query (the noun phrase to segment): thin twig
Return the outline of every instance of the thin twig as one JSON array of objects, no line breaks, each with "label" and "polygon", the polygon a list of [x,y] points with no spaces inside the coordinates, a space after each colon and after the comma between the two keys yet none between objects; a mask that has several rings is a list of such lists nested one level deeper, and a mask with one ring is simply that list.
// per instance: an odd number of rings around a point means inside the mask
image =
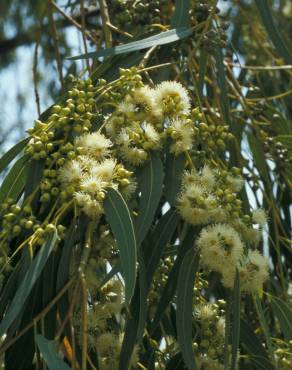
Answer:
[{"label": "thin twig", "polygon": [[[88,55],[88,51],[86,37],[85,19],[85,13],[84,4],[84,0],[80,0],[81,18],[81,23],[82,31],[81,29],[83,42],[85,53],[87,55]],[[91,70],[88,57],[86,59],[86,64],[88,72]]]},{"label": "thin twig", "polygon": [[34,317],[30,323],[24,328],[13,338],[6,343],[1,347],[0,348],[0,354],[4,353],[8,348],[12,345],[22,336],[29,330],[33,327],[35,322],[37,322],[43,318],[50,310],[63,295],[65,293],[75,280],[75,277],[69,280],[59,292],[53,299],[38,315]]},{"label": "thin twig", "polygon": [[35,45],[34,55],[33,72],[33,79],[34,87],[35,99],[37,107],[37,111],[39,117],[41,113],[40,105],[40,101],[37,84],[38,80],[37,75],[38,54],[39,42],[38,40]]},{"label": "thin twig", "polygon": [[59,38],[57,30],[53,16],[53,1],[49,0],[48,9],[48,13],[49,21],[51,25],[52,34],[56,55],[57,67],[62,90],[63,90],[63,81],[62,62],[59,47]]},{"label": "thin twig", "polygon": [[[52,0],[50,0],[53,7],[66,19],[79,30],[82,32],[82,26],[73,18],[66,13]],[[92,36],[90,32],[86,31],[85,32],[86,35],[94,44],[98,44],[97,40]]]},{"label": "thin twig", "polygon": [[102,24],[105,38],[105,43],[107,48],[110,48],[112,45],[112,36],[111,31],[108,25],[108,24],[112,23],[110,21],[107,3],[106,0],[99,0],[101,16],[102,20]]},{"label": "thin twig", "polygon": [[131,34],[125,31],[121,30],[120,29],[109,22],[107,22],[106,25],[112,30],[124,36],[126,36],[130,38],[131,38],[135,37]]}]

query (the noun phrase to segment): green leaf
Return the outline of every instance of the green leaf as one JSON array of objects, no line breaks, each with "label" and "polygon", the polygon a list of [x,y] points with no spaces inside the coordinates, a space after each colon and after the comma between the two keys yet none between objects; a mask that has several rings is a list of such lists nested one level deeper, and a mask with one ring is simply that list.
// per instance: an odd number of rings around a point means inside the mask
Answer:
[{"label": "green leaf", "polygon": [[152,153],[150,156],[150,160],[142,170],[139,177],[140,186],[141,194],[138,211],[138,216],[135,223],[137,241],[138,246],[144,239],[151,225],[161,197],[162,192],[163,178],[163,166],[160,157],[157,153]]},{"label": "green leaf", "polygon": [[277,318],[279,322],[281,329],[286,340],[288,341],[292,340],[292,307],[286,302],[276,297],[272,297],[271,300],[272,311]]},{"label": "green leaf", "polygon": [[36,256],[31,263],[19,286],[11,303],[7,310],[6,314],[0,324],[0,337],[4,334],[16,318],[25,304],[26,300],[30,293],[33,287],[40,275],[52,251],[57,240],[57,232],[55,232],[50,235],[48,239],[40,249]]},{"label": "green leaf", "polygon": [[231,365],[230,370],[236,370],[237,368],[237,364],[238,350],[240,335],[240,281],[240,277],[237,269],[236,274],[234,285],[232,299],[232,305],[233,309],[232,314],[232,333],[231,331],[232,339],[231,361]]},{"label": "green leaf", "polygon": [[177,311],[176,322],[178,338],[178,343],[179,343],[184,361],[187,366],[188,370],[195,370],[197,369],[194,352],[193,351],[192,318],[193,306],[193,289],[195,280],[195,276],[199,266],[199,256],[192,247],[186,254],[180,268],[177,287]]},{"label": "green leaf", "polygon": [[176,0],[175,5],[175,10],[172,17],[171,24],[172,27],[188,27],[190,22],[189,16],[190,4],[190,0]]},{"label": "green leaf", "polygon": [[70,370],[69,366],[59,357],[57,347],[58,343],[54,341],[50,341],[45,338],[41,335],[36,335],[35,337],[35,341],[42,356],[49,369],[50,370]]},{"label": "green leaf", "polygon": [[101,49],[95,52],[88,53],[67,58],[73,60],[92,58],[105,57],[126,53],[133,52],[133,51],[147,49],[156,46],[168,44],[186,38],[192,34],[192,28],[177,28],[164,32],[162,32],[156,35],[140,40],[121,45],[106,49]]},{"label": "green leaf", "polygon": [[242,319],[240,322],[240,342],[241,344],[250,356],[251,361],[255,364],[255,368],[259,370],[275,370],[274,366],[273,366],[268,357],[267,353],[262,344],[255,334],[252,329],[246,321]]},{"label": "green leaf", "polygon": [[151,335],[155,331],[165,311],[166,310],[175,294],[176,289],[178,280],[178,276],[180,269],[181,265],[185,255],[189,249],[193,248],[196,233],[194,228],[190,228],[187,234],[179,248],[178,255],[175,261],[172,269],[170,272],[166,283],[161,294],[160,300],[159,300],[153,321],[151,325]]},{"label": "green leaf", "polygon": [[160,260],[166,246],[169,242],[176,228],[179,221],[179,216],[177,212],[171,209],[164,214],[156,225],[151,234],[149,238],[150,246],[146,242],[145,249],[145,260],[147,272],[147,276],[148,284],[150,284]]},{"label": "green leaf", "polygon": [[10,197],[16,200],[19,196],[23,189],[26,181],[27,169],[27,165],[29,158],[26,154],[24,156],[18,159],[4,179],[2,184],[0,188],[0,203],[2,203],[6,198]]},{"label": "green leaf", "polygon": [[267,346],[269,353],[271,359],[274,358],[274,352],[271,340],[271,333],[270,333],[268,324],[265,317],[261,302],[259,299],[258,295],[255,295],[254,298],[254,302],[257,313],[261,327],[262,330],[267,344]]},{"label": "green leaf", "polygon": [[287,64],[292,64],[292,54],[282,37],[278,29],[275,24],[270,8],[269,2],[264,0],[254,0],[257,6],[263,23],[270,38],[273,44],[280,56],[284,59]]},{"label": "green leaf", "polygon": [[184,154],[182,154],[175,156],[167,151],[166,159],[165,180],[165,185],[164,190],[166,198],[170,205],[175,206],[176,200],[177,195],[180,190],[181,182],[181,178],[185,165],[185,158]]},{"label": "green leaf", "polygon": [[257,168],[260,169],[260,173],[267,182],[269,178],[268,169],[263,153],[264,153],[262,144],[256,137],[253,133],[249,133],[248,136],[248,142],[251,152],[253,156],[253,161],[254,159]]},{"label": "green leaf", "polygon": [[104,202],[104,207],[107,220],[117,241],[121,264],[122,275],[125,282],[125,293],[127,302],[129,302],[134,292],[136,276],[136,266],[137,258],[135,234],[133,224],[129,210],[126,203],[120,193],[113,188],[108,189],[106,198]]},{"label": "green leaf", "polygon": [[22,150],[25,147],[29,140],[29,138],[27,138],[22,140],[15,145],[3,155],[0,159],[0,174],[9,164]]}]

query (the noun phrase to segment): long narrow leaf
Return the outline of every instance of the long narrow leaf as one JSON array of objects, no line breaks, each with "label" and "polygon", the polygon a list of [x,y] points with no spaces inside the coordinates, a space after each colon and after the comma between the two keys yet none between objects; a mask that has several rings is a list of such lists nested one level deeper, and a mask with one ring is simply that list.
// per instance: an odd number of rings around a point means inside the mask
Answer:
[{"label": "long narrow leaf", "polygon": [[9,164],[22,150],[25,147],[29,140],[29,138],[27,138],[22,140],[15,145],[3,155],[0,159],[0,174]]},{"label": "long narrow leaf", "polygon": [[278,29],[275,24],[270,8],[269,2],[264,0],[254,0],[257,6],[263,23],[270,38],[274,46],[278,52],[280,56],[284,59],[287,64],[292,64],[292,54],[282,37]]},{"label": "long narrow leaf", "polygon": [[128,303],[133,295],[135,286],[136,274],[136,265],[137,259],[135,234],[133,224],[129,210],[126,203],[120,193],[115,190],[110,188],[107,193],[107,196],[104,203],[104,206],[106,217],[110,225],[117,242],[119,250],[122,274],[125,281],[125,291],[126,299]]},{"label": "long narrow leaf", "polygon": [[11,197],[15,200],[18,198],[24,187],[26,180],[27,168],[28,156],[25,155],[19,159],[13,166],[5,178],[0,188],[0,203],[4,201],[7,197]]},{"label": "long narrow leaf", "polygon": [[181,181],[181,177],[184,169],[185,163],[185,156],[182,154],[175,156],[171,153],[167,153],[166,161],[165,186],[165,194],[166,198],[171,205],[174,206],[176,202],[176,198],[180,189]]},{"label": "long narrow leaf", "polygon": [[132,52],[137,50],[141,50],[150,48],[154,46],[169,44],[189,36],[193,33],[191,28],[177,28],[164,32],[162,32],[154,36],[153,36],[126,44],[106,49],[100,49],[99,51],[75,56],[68,58],[69,59],[74,60],[90,58],[107,57],[120,54]]},{"label": "long narrow leaf", "polygon": [[15,295],[0,325],[0,337],[4,334],[13,322],[23,307],[29,294],[41,273],[52,251],[57,240],[57,232],[53,232],[43,246],[41,248],[37,255],[32,262],[21,283],[15,294]]},{"label": "long narrow leaf", "polygon": [[178,340],[184,361],[187,366],[188,370],[197,370],[193,348],[192,324],[193,298],[193,288],[195,279],[195,275],[199,265],[199,255],[195,253],[193,248],[186,253],[181,266],[178,279],[177,292],[177,328]]},{"label": "long narrow leaf", "polygon": [[190,0],[176,0],[175,5],[175,9],[171,22],[171,26],[174,27],[185,27],[189,26],[190,20],[189,20]]},{"label": "long narrow leaf", "polygon": [[163,168],[161,160],[158,154],[151,154],[150,160],[147,164],[142,170],[140,177],[141,189],[141,196],[139,204],[138,213],[138,217],[135,224],[136,230],[137,246],[141,243],[146,235],[153,221],[154,216],[160,200],[162,192],[163,178]]},{"label": "long narrow leaf", "polygon": [[290,305],[284,301],[276,297],[272,297],[271,302],[272,309],[274,314],[277,318],[279,321],[280,326],[284,336],[287,341],[292,340],[292,309],[291,305]]},{"label": "long narrow leaf", "polygon": [[232,319],[232,348],[231,361],[231,365],[230,369],[232,370],[236,370],[237,366],[238,350],[240,335],[240,277],[237,269],[234,285],[232,305],[233,306]]},{"label": "long narrow leaf", "polygon": [[50,341],[45,338],[41,335],[36,335],[35,338],[38,348],[43,358],[49,369],[50,370],[70,370],[69,366],[59,357],[57,350],[57,343],[53,341]]}]

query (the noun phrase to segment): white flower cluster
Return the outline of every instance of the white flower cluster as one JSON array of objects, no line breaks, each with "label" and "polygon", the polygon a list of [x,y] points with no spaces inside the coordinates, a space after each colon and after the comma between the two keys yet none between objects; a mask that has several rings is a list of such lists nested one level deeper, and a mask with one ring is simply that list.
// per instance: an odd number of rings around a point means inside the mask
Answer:
[{"label": "white flower cluster", "polygon": [[[225,172],[223,177],[219,170],[206,166],[199,172],[194,170],[185,172],[182,181],[182,191],[178,198],[178,209],[183,218],[192,225],[208,225],[201,232],[196,244],[201,253],[203,263],[208,269],[219,272],[222,277],[222,284],[228,288],[233,288],[236,270],[238,269],[241,281],[241,290],[249,292],[256,291],[261,288],[268,275],[268,266],[264,257],[257,250],[250,250],[246,253],[247,247],[242,240],[255,245],[259,243],[262,233],[261,228],[257,229],[243,221],[241,206],[236,194],[242,188],[243,180],[238,176],[233,177]],[[264,210],[255,210],[250,220],[261,227],[266,223],[266,216]]]},{"label": "white flower cluster", "polygon": [[132,172],[126,170],[122,164],[117,161],[112,155],[109,159],[111,152],[112,142],[99,132],[89,133],[75,139],[75,145],[81,153],[87,153],[77,156],[75,159],[67,161],[59,171],[59,177],[62,187],[66,190],[67,194],[72,195],[79,207],[91,218],[98,218],[103,212],[103,208],[102,204],[106,193],[106,189],[110,187],[120,191],[126,198],[131,195],[135,188],[135,183],[130,179]]},{"label": "white flower cluster", "polygon": [[193,147],[194,130],[195,130],[194,124],[190,118],[190,113],[191,109],[190,98],[187,91],[180,83],[171,81],[165,81],[153,88],[146,86],[136,89],[133,93],[126,96],[124,100],[117,105],[117,109],[108,119],[106,125],[106,131],[108,135],[118,147],[118,152],[122,159],[134,166],[138,166],[144,163],[148,159],[148,150],[157,150],[161,148],[164,139],[169,136],[172,142],[170,146],[170,151],[176,155],[189,150]]}]

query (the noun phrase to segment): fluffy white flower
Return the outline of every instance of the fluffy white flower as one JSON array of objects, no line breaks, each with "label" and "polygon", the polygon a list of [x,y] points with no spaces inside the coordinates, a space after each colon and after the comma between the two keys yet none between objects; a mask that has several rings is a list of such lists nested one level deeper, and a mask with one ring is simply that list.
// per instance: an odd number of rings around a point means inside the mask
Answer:
[{"label": "fluffy white flower", "polygon": [[92,167],[91,171],[92,175],[96,177],[101,179],[103,182],[107,182],[109,183],[113,180],[117,163],[118,162],[114,159],[106,159],[101,162],[97,163]]},{"label": "fluffy white flower", "polygon": [[192,149],[193,145],[193,141],[194,133],[193,127],[189,124],[190,123],[183,120],[177,119],[173,121],[172,122],[170,127],[171,129],[171,137],[173,140],[173,142],[170,147],[170,151],[176,155]]},{"label": "fluffy white flower", "polygon": [[117,110],[122,113],[129,117],[133,115],[135,111],[135,105],[132,103],[128,101],[124,100],[118,104]]},{"label": "fluffy white flower", "polygon": [[267,222],[267,216],[264,210],[262,209],[256,209],[258,210],[254,210],[252,214],[252,219],[255,224],[259,224],[260,226],[264,226]]},{"label": "fluffy white flower", "polygon": [[227,181],[232,191],[235,191],[233,192],[238,193],[242,188],[244,184],[244,181],[242,177],[238,176],[233,177],[229,175],[227,177]]},{"label": "fluffy white flower", "polygon": [[266,260],[261,253],[255,250],[256,251],[249,251],[247,257],[243,261],[241,265],[239,265],[239,270],[241,285],[241,290],[249,292],[255,292],[262,288],[263,284],[268,278],[268,264]]},{"label": "fluffy white flower", "polygon": [[210,194],[207,193],[205,188],[198,184],[194,183],[185,188],[181,194],[178,199],[178,205],[177,207],[182,217],[188,222],[194,225],[205,224],[210,221],[211,211],[215,208],[216,204],[215,198]]},{"label": "fluffy white flower", "polygon": [[125,161],[134,166],[139,166],[143,164],[147,159],[148,156],[146,151],[142,149],[136,147],[132,147],[124,145],[125,146],[121,146],[120,151],[121,156]]},{"label": "fluffy white flower", "polygon": [[199,247],[202,257],[202,262],[210,269],[223,273],[227,270],[234,270],[243,253],[244,246],[238,233],[230,226],[226,224],[218,224],[216,225],[208,226],[203,229],[197,241],[197,246]]},{"label": "fluffy white flower", "polygon": [[155,90],[151,89],[149,86],[145,86],[135,90],[132,96],[133,101],[136,105],[140,106],[149,114],[154,116],[159,117],[161,113],[159,105],[156,104],[156,97]]},{"label": "fluffy white flower", "polygon": [[146,141],[149,145],[149,148],[154,149],[158,148],[160,145],[160,138],[159,134],[153,126],[154,125],[152,125],[148,123],[144,123],[143,126],[144,134]]},{"label": "fluffy white flower", "polygon": [[90,218],[95,219],[99,217],[103,213],[103,209],[101,203],[94,199],[88,194],[83,192],[76,192],[75,191],[74,196],[79,207],[81,207],[85,214],[87,214]]},{"label": "fluffy white flower", "polygon": [[189,115],[191,106],[190,102],[190,98],[186,89],[182,85],[181,83],[173,81],[164,81],[156,87],[155,94],[155,99],[157,106],[159,106],[164,114],[167,115],[175,116],[183,114],[184,115]]},{"label": "fluffy white flower", "polygon": [[104,187],[104,184],[101,178],[93,175],[92,174],[83,178],[80,182],[80,188],[82,192],[88,193],[92,195],[96,195],[97,193],[102,191]]},{"label": "fluffy white flower", "polygon": [[66,186],[66,185],[79,182],[83,176],[82,164],[77,160],[71,160],[67,162],[60,168],[59,173],[59,178],[62,184]]},{"label": "fluffy white flower", "polygon": [[109,155],[110,151],[110,147],[112,146],[112,142],[107,138],[103,135],[98,132],[93,132],[95,133],[86,134],[76,138],[75,141],[75,145],[86,149],[87,153],[98,159],[101,159]]}]

